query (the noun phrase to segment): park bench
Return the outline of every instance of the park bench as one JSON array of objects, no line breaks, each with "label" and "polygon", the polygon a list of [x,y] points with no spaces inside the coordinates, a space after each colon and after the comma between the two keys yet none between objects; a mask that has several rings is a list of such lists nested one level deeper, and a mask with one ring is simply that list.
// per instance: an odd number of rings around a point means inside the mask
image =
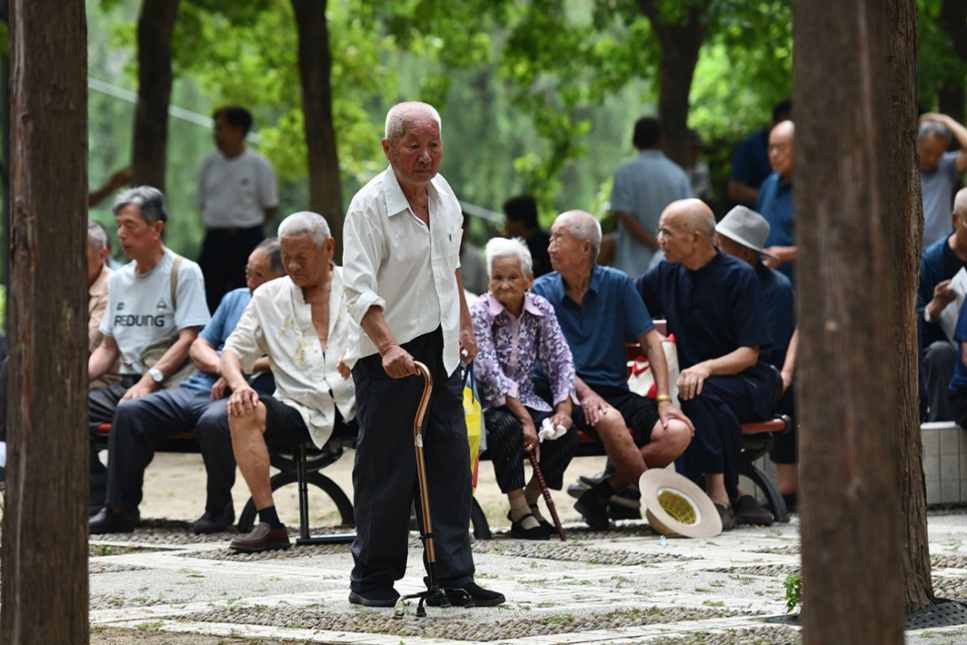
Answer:
[{"label": "park bench", "polygon": [[[339,485],[320,471],[340,459],[345,450],[355,446],[355,436],[340,436],[335,433],[321,450],[311,443],[299,447],[290,453],[270,451],[270,463],[280,471],[270,478],[273,492],[287,485],[297,484],[300,516],[298,544],[317,544],[349,541],[353,537],[351,533],[317,536],[310,535],[309,506],[308,490],[310,485],[319,489],[331,499],[339,514],[341,527],[353,527],[355,523],[352,502]],[[776,415],[771,419],[742,424],[743,442],[739,472],[761,490],[765,498],[772,506],[776,522],[786,523],[790,520],[787,507],[776,485],[755,462],[772,448],[774,434],[791,431],[791,421],[786,415]],[[174,435],[158,444],[156,451],[165,452],[198,453],[199,449],[192,430],[188,430]],[[471,514],[473,533],[477,539],[491,539],[492,533],[485,515],[474,498]],[[596,438],[581,430],[577,456],[605,456],[604,445]],[[237,528],[246,533],[252,529],[257,512],[254,501],[250,498],[238,518]],[[636,360],[644,356],[638,343],[629,343],[626,347],[629,376]],[[98,428],[97,437],[99,444],[106,446],[111,424],[103,424]],[[781,378],[775,369],[777,384],[776,401],[781,395]],[[481,462],[489,459],[485,449],[480,455]]]}]

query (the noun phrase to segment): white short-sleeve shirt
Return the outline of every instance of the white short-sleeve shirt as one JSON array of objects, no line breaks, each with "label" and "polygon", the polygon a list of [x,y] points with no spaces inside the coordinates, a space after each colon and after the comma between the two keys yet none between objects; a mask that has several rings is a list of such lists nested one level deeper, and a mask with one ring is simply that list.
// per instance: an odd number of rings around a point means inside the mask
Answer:
[{"label": "white short-sleeve shirt", "polygon": [[266,208],[278,207],[278,200],[275,170],[270,161],[260,154],[247,148],[239,157],[227,158],[219,151],[212,152],[204,159],[199,174],[196,202],[202,213],[203,222],[206,228],[246,228],[263,225]]},{"label": "white short-sleeve shirt", "polygon": [[[434,177],[428,185],[430,224],[428,228],[412,211],[391,167],[375,177],[355,195],[349,208],[344,226],[344,272],[349,312],[359,324],[371,306],[381,307],[388,326],[400,345],[442,327],[444,346],[443,362],[447,372],[452,374],[459,364],[460,301],[455,272],[460,265],[459,257],[463,218],[460,205],[448,183],[440,174]],[[378,353],[377,347],[365,333],[360,333],[358,357],[363,357]]]}]

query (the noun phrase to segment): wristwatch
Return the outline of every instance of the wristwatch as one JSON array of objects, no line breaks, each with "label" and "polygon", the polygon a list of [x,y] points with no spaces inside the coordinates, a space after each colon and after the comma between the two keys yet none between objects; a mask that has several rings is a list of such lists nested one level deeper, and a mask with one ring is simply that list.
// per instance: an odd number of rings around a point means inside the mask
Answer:
[{"label": "wristwatch", "polygon": [[156,385],[161,385],[165,379],[164,375],[158,368],[153,368],[148,371],[148,373],[151,377]]}]

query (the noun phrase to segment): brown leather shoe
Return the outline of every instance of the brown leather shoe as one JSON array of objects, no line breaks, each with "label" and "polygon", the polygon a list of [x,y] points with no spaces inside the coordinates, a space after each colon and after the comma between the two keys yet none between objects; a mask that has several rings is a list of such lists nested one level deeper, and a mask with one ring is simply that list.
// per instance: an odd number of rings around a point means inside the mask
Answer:
[{"label": "brown leather shoe", "polygon": [[254,553],[277,549],[287,549],[292,547],[285,527],[273,530],[268,523],[262,522],[255,526],[251,532],[244,536],[236,538],[230,543],[230,548],[237,552]]}]

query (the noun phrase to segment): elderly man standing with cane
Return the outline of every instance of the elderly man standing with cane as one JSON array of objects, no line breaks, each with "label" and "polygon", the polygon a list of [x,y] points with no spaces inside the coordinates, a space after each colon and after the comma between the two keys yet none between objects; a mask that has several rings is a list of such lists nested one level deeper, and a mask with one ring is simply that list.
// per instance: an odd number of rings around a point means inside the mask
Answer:
[{"label": "elderly man standing with cane", "polygon": [[415,102],[397,104],[388,113],[382,146],[390,167],[375,177],[354,196],[345,221],[344,267],[349,313],[361,324],[358,359],[353,371],[357,395],[359,432],[353,477],[357,538],[353,545],[350,603],[391,608],[400,596],[393,586],[405,573],[409,516],[417,477],[412,444],[412,425],[424,386],[413,361],[425,363],[434,377],[424,446],[433,528],[437,551],[437,571],[440,587],[465,591],[447,595],[453,605],[464,605],[468,596],[476,607],[502,604],[504,595],[479,587],[473,580],[474,567],[468,532],[471,504],[469,453],[458,364],[471,361],[477,352],[459,266],[462,217],[460,205],[446,180],[437,174],[443,153],[440,116],[431,105]]}]

